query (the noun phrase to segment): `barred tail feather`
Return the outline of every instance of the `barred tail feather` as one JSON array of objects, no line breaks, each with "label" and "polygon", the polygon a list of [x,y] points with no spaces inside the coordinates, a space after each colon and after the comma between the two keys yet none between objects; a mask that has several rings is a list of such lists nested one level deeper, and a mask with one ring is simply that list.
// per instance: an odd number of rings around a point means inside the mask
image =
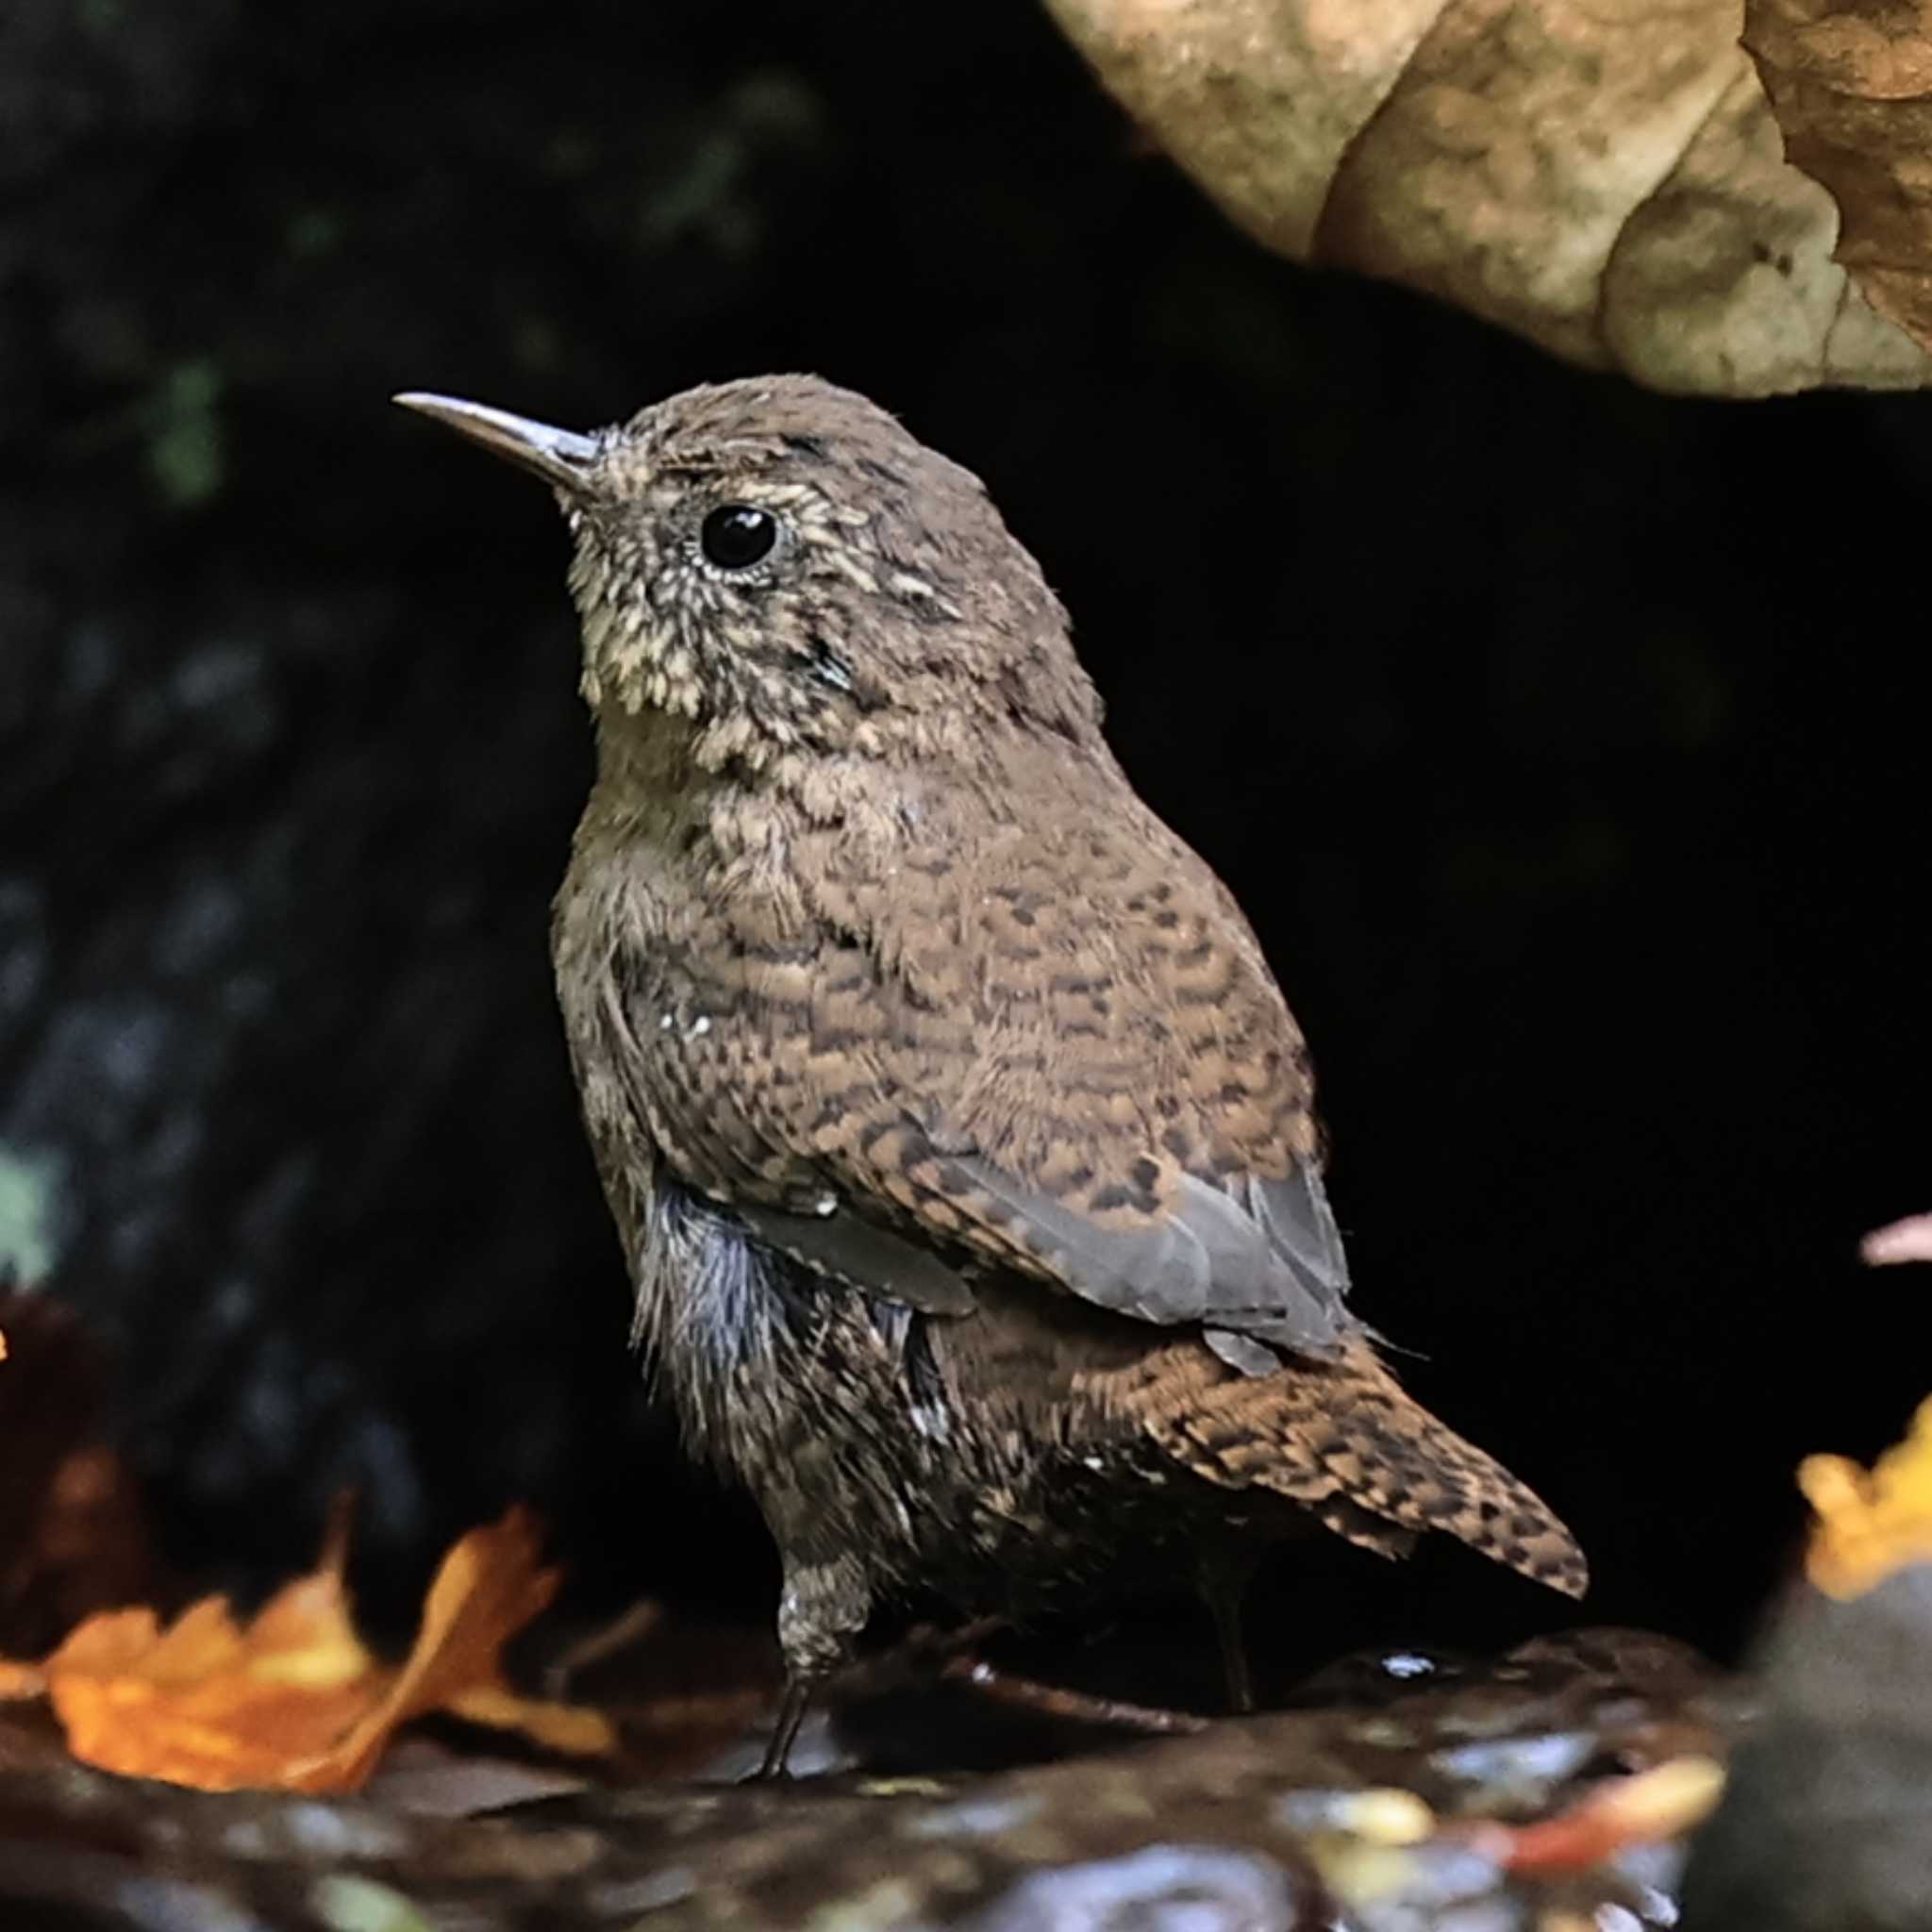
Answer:
[{"label": "barred tail feather", "polygon": [[1530,1578],[1575,1598],[1588,1585],[1587,1560],[1567,1527],[1530,1489],[1411,1398],[1364,1342],[1333,1362],[1291,1361],[1274,1373],[1257,1376],[1236,1374],[1200,1346],[1159,1351],[1116,1397],[1169,1456],[1209,1481],[1234,1488],[1259,1486],[1302,1503],[1339,1534],[1386,1554],[1399,1554],[1408,1539],[1396,1532],[1442,1531]]}]

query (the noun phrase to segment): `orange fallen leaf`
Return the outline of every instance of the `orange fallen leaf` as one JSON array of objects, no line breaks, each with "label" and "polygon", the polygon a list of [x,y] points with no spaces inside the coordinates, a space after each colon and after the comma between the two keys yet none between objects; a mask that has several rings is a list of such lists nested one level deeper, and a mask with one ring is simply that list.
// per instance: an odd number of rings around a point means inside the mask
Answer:
[{"label": "orange fallen leaf", "polygon": [[1726,1782],[1724,1768],[1709,1757],[1691,1755],[1667,1759],[1646,1770],[1596,1787],[1572,1807],[1551,1818],[1523,1826],[1484,1825],[1482,1832],[1500,1834],[1493,1846],[1499,1863],[1513,1873],[1584,1871],[1629,1845],[1671,1840],[1697,1826],[1714,1810]]},{"label": "orange fallen leaf", "polygon": [[1917,1410],[1906,1441],[1881,1456],[1869,1474],[1856,1463],[1837,1456],[1816,1455],[1805,1458],[1797,1473],[1797,1482],[1818,1519],[1806,1556],[1807,1575],[1816,1588],[1840,1600],[1857,1597],[1898,1569],[1932,1561],[1932,1398]]},{"label": "orange fallen leaf", "polygon": [[44,1674],[40,1666],[0,1659],[0,1702],[31,1700],[45,1695],[46,1686]]},{"label": "orange fallen leaf", "polygon": [[[536,1569],[537,1526],[532,1514],[514,1507],[498,1524],[470,1532],[450,1551],[430,1586],[417,1643],[384,1695],[333,1748],[308,1764],[291,1766],[285,1784],[309,1790],[358,1789],[367,1779],[391,1733],[407,1719],[438,1708],[456,1710],[464,1699],[482,1696],[495,1717],[477,1720],[532,1729],[506,1713],[541,1707],[518,1698],[502,1677],[499,1658],[503,1644],[548,1606],[559,1579],[558,1572]],[[615,1731],[599,1714],[584,1710],[588,1753],[608,1752],[616,1746]]]},{"label": "orange fallen leaf", "polygon": [[480,1684],[448,1698],[443,1707],[452,1715],[485,1727],[519,1731],[542,1747],[571,1756],[601,1756],[613,1748],[614,1733],[609,1720],[594,1708],[551,1700],[525,1698],[499,1683]]},{"label": "orange fallen leaf", "polygon": [[400,1671],[378,1665],[355,1632],[343,1577],[345,1538],[337,1527],[317,1571],[283,1588],[245,1627],[238,1625],[225,1598],[211,1597],[194,1605],[165,1629],[145,1607],[107,1613],[82,1623],[40,1669],[74,1756],[103,1769],[207,1789],[270,1787],[315,1791],[355,1790],[366,1780],[396,1726],[429,1710],[449,1709],[473,1721],[519,1728],[555,1748],[591,1754],[614,1749],[613,1727],[595,1712],[520,1699],[503,1677],[499,1655],[508,1640],[549,1603],[558,1574],[538,1568],[536,1520],[514,1508],[499,1524],[471,1532],[451,1548],[430,1588],[416,1645]]}]

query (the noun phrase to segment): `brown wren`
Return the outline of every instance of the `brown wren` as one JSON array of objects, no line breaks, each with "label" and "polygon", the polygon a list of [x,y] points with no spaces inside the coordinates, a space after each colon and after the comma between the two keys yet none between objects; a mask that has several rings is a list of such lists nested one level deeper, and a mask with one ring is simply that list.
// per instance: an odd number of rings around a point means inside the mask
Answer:
[{"label": "brown wren", "polygon": [[1573,1537],[1536,1494],[1404,1393],[1348,1305],[1345,1254],[1325,1193],[1306,1047],[1245,918],[1209,867],[1141,802],[1111,753],[1062,608],[974,476],[924,446],[874,403],[812,377],[776,376],[692,389],[588,436],[433,394],[396,398],[542,477],[565,512],[599,766],[552,923],[556,980],[587,1128],[636,1291],[636,1324],[695,1450],[749,1487],[783,1558],[778,1632],[790,1685],[766,1767],[782,1769],[810,1687],[842,1661],[882,1594],[928,1588],[972,1609],[1011,1613],[1165,1579],[1197,1578],[1216,1614],[1234,1702],[1248,1702],[1235,1593],[1260,1548],[1314,1523],[1388,1557],[1438,1529],[1557,1590],[1580,1595],[1587,1569]]}]

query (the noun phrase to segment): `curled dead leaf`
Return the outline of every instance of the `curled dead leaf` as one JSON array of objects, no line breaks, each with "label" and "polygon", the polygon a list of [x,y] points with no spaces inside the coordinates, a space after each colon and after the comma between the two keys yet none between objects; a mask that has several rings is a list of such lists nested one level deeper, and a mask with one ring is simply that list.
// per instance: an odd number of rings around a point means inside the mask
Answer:
[{"label": "curled dead leaf", "polygon": [[1757,65],[1792,163],[1830,191],[1843,223],[1835,256],[1874,308],[1908,333],[1924,348],[1932,348],[1932,11],[1916,0],[1747,0],[1745,41]]},{"label": "curled dead leaf", "polygon": [[1049,9],[1111,91],[1240,226],[1282,255],[1391,278],[1468,308],[1585,366],[1614,369],[1664,391],[1754,396],[1831,384],[1913,388],[1932,379],[1932,358],[1865,302],[1834,258],[1838,208],[1813,179],[1787,162],[1766,95],[1740,42],[1743,0],[1046,0]]}]

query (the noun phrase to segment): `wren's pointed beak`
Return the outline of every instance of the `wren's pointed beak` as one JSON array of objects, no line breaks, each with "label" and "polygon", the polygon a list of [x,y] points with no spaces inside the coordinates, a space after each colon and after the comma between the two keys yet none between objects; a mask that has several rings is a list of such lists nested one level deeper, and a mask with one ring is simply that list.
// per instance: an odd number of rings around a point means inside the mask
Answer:
[{"label": "wren's pointed beak", "polygon": [[394,395],[394,403],[441,423],[488,450],[530,470],[558,489],[581,490],[601,448],[592,437],[558,428],[482,405],[434,393],[410,391]]}]

